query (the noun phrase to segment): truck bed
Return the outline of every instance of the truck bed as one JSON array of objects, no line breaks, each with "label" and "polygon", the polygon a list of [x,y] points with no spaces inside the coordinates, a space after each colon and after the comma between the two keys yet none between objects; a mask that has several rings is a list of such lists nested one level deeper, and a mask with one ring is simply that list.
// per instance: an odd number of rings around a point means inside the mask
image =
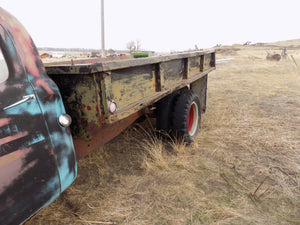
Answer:
[{"label": "truck bed", "polygon": [[[92,63],[88,60],[78,62],[74,61],[63,65],[45,65],[48,74],[58,85],[62,95],[66,110],[73,117],[73,123],[71,127],[73,136],[76,139],[88,141],[92,140],[93,136],[101,133],[97,130],[108,127],[107,132],[113,130],[113,136],[120,134],[119,130],[123,130],[123,126],[127,126],[143,113],[142,110],[158,101],[169,94],[177,90],[190,85],[201,78],[206,86],[207,74],[211,71],[215,69],[215,51],[211,49],[203,51],[199,51],[144,58],[120,60],[114,61],[98,61],[94,59]],[[116,112],[110,112],[109,107],[111,103],[116,104],[117,108]],[[204,92],[202,101],[206,102],[206,94]],[[204,109],[206,104],[203,104]]]}]

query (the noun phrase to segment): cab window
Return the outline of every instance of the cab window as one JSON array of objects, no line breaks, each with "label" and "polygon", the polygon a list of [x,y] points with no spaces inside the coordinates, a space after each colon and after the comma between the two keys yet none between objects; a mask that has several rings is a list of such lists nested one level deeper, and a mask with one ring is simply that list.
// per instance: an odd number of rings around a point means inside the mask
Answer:
[{"label": "cab window", "polygon": [[2,51],[0,48],[0,85],[3,82],[7,80],[8,76],[8,68],[4,57],[2,53]]}]

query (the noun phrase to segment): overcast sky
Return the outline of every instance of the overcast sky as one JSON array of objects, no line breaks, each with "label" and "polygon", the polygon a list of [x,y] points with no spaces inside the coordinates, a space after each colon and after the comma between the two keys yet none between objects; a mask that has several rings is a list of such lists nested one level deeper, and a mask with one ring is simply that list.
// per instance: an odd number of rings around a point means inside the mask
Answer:
[{"label": "overcast sky", "polygon": [[[127,42],[139,40],[144,50],[164,51],[193,49],[196,45],[200,48],[208,48],[220,44],[240,44],[247,41],[256,42],[270,42],[300,38],[300,30],[299,26],[300,18],[299,8],[300,0],[183,0],[105,0],[105,35],[106,49],[126,49]],[[46,1],[38,0],[0,0],[0,6],[10,12],[20,20],[27,29],[38,47],[52,47],[101,48],[101,0],[50,0]]]}]

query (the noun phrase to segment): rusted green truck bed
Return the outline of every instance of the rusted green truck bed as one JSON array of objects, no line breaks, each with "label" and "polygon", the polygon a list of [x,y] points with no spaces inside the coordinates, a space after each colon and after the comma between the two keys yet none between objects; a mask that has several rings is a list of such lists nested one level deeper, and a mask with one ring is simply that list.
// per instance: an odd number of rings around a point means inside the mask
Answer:
[{"label": "rusted green truck bed", "polygon": [[[195,81],[202,79],[206,86],[207,74],[215,68],[215,54],[214,50],[201,51],[175,54],[145,58],[98,62],[80,61],[80,64],[72,62],[72,65],[46,65],[46,69],[49,76],[56,82],[60,89],[67,112],[71,115],[73,122],[71,128],[76,150],[79,152],[78,148],[88,148],[87,152],[100,145],[105,143],[116,136],[136,119],[143,114],[146,107],[153,104],[174,91],[182,88],[191,84],[200,85]],[[117,110],[113,113],[109,111],[109,107],[112,103],[117,105]],[[79,158],[87,153],[86,152],[82,153],[77,153]],[[206,92],[203,96],[203,101],[206,102]],[[94,140],[96,136],[98,140]]]}]

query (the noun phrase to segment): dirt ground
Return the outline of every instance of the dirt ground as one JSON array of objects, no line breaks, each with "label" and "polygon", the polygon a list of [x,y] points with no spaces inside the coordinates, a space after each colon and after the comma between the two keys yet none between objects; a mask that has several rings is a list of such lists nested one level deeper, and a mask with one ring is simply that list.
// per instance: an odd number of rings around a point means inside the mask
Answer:
[{"label": "dirt ground", "polygon": [[[78,176],[75,182],[53,203],[39,212],[28,224],[168,224],[173,225],[180,224],[279,224],[300,224],[300,50],[298,42],[277,42],[271,45],[243,46],[239,45],[219,47],[217,51],[217,59],[230,58],[234,60],[217,65],[217,70],[209,74],[207,111],[202,117],[202,128],[195,142],[189,146],[173,141],[161,139],[155,136],[152,129],[153,121],[148,119],[141,124],[135,124],[114,140],[78,163]],[[265,60],[267,52],[275,52],[280,54],[283,46],[288,47],[288,57],[278,62]]]}]

